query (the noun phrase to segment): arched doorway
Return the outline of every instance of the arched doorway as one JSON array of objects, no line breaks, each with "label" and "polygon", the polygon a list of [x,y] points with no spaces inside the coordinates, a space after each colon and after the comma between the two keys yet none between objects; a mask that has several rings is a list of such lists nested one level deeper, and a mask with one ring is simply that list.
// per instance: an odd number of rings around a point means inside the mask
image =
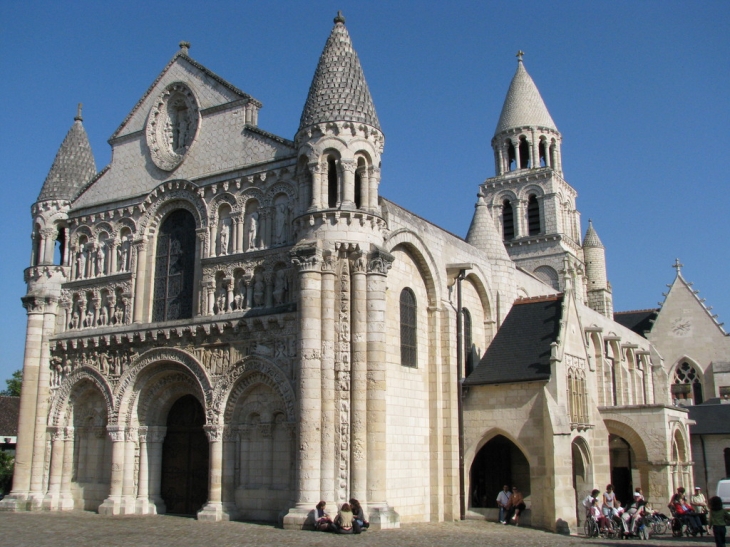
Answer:
[{"label": "arched doorway", "polygon": [[522,452],[513,442],[501,435],[497,435],[485,444],[480,450],[475,457],[470,470],[471,500],[471,507],[497,508],[496,498],[504,485],[517,486],[525,497],[530,496],[530,465]]},{"label": "arched doorway", "polygon": [[624,438],[614,434],[609,434],[609,447],[611,471],[611,483],[613,484],[616,497],[624,504],[633,500],[633,481],[632,470],[636,460],[631,446]]},{"label": "arched doorway", "polygon": [[582,501],[595,487],[593,483],[593,474],[589,448],[587,443],[582,437],[578,437],[571,443],[573,477],[573,487],[575,491],[576,517],[578,523],[584,522],[585,516],[585,510],[582,506]]},{"label": "arched doorway", "polygon": [[203,407],[193,395],[185,395],[175,402],[168,413],[167,422],[167,429],[162,451],[161,494],[167,508],[167,513],[174,514],[195,515],[208,499],[209,445],[203,428],[205,417]]}]

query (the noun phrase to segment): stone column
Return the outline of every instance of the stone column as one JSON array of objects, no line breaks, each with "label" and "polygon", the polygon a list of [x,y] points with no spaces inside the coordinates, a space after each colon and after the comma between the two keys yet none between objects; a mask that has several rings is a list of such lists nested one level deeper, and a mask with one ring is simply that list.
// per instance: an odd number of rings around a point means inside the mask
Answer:
[{"label": "stone column", "polygon": [[343,209],[354,209],[355,205],[354,200],[354,178],[357,165],[355,159],[345,158],[340,159],[340,164],[342,175],[342,187],[343,191],[342,196],[341,205]]},{"label": "stone column", "polygon": [[334,506],[335,500],[335,382],[334,360],[335,328],[335,281],[336,277],[331,256],[326,256],[322,264],[322,294],[321,298],[322,330],[321,390],[322,399],[321,442],[321,466],[320,489],[322,499]]},{"label": "stone column", "polygon": [[145,239],[140,239],[134,243],[137,251],[136,264],[136,269],[134,295],[134,304],[133,319],[134,323],[142,323],[145,319],[145,292],[146,276],[147,248],[148,244]]},{"label": "stone column", "polygon": [[235,504],[227,503],[222,503],[223,426],[216,424],[205,424],[204,429],[209,441],[209,490],[208,501],[197,515],[198,520],[205,521],[210,521],[231,520],[237,517],[236,512]]},{"label": "stone column", "polygon": [[125,426],[121,425],[108,425],[107,430],[112,441],[111,475],[110,486],[110,494],[99,507],[98,511],[100,515],[117,515],[121,513],[122,499],[122,493],[125,451]]},{"label": "stone column", "polygon": [[249,461],[250,439],[250,430],[249,426],[243,425],[239,427],[240,446],[239,461],[239,480],[238,487],[244,489],[248,487],[249,475]]},{"label": "stone column", "polygon": [[147,427],[147,451],[149,464],[149,477],[148,482],[149,500],[150,504],[149,507],[150,513],[164,514],[166,511],[166,507],[161,495],[161,471],[162,449],[163,443],[166,433],[166,427],[162,426]]},{"label": "stone column", "polygon": [[46,510],[59,510],[61,481],[64,447],[64,427],[49,427],[48,430],[51,435],[52,445],[50,470],[48,491],[43,501],[42,507]]},{"label": "stone column", "polygon": [[124,460],[122,486],[123,506],[122,510],[123,514],[134,514],[135,510],[136,494],[134,481],[135,477],[135,456],[138,431],[136,427],[128,427],[125,433]]},{"label": "stone column", "polygon": [[147,440],[148,432],[148,427],[140,427],[138,431],[139,451],[139,465],[137,487],[137,494],[135,508],[135,514],[155,514],[154,505],[149,503],[149,457]]},{"label": "stone column", "polygon": [[57,312],[58,306],[56,297],[45,297],[43,309],[43,321],[36,391],[36,402],[33,444],[33,459],[31,469],[30,496],[32,508],[40,508],[45,497],[44,472],[44,466],[47,437],[47,421],[50,396],[50,346],[49,339],[54,333],[56,326]]},{"label": "stone column", "polygon": [[399,527],[399,516],[386,502],[387,484],[386,467],[387,463],[386,414],[386,296],[387,273],[391,266],[393,259],[392,255],[381,251],[376,251],[369,256],[367,283],[367,425],[367,505],[371,526],[375,529],[381,529]]},{"label": "stone column", "polygon": [[264,273],[265,291],[265,297],[264,301],[265,303],[265,307],[269,308],[273,307],[273,296],[274,274],[271,270]]},{"label": "stone column", "polygon": [[354,257],[352,261],[352,275],[351,360],[351,493],[352,497],[362,500],[367,500],[367,461],[368,451],[367,426],[368,422],[367,417],[367,359],[367,291],[366,268],[367,261],[364,255]]},{"label": "stone column", "polygon": [[55,240],[57,233],[56,228],[46,228],[41,231],[41,242],[42,264],[53,264],[55,248]]},{"label": "stone column", "polygon": [[235,426],[224,426],[223,451],[223,464],[222,487],[222,502],[235,505],[236,469],[236,451],[238,432]]},{"label": "stone column", "polygon": [[360,196],[355,196],[359,198],[361,208],[366,209],[369,207],[369,189],[368,170],[363,166],[358,168],[356,172],[356,176],[359,175],[360,179]]},{"label": "stone column", "polygon": [[298,268],[300,292],[299,312],[300,318],[300,348],[297,398],[300,425],[299,434],[299,449],[297,457],[297,484],[295,490],[295,507],[291,508],[283,520],[284,528],[297,529],[313,525],[308,520],[309,513],[320,498],[321,460],[321,351],[322,343],[321,320],[321,271],[317,247],[306,243],[292,250],[290,254],[292,261]]},{"label": "stone column", "polygon": [[309,208],[311,210],[319,210],[322,206],[321,202],[322,192],[322,169],[318,161],[308,163],[308,167],[311,173],[312,183],[312,187],[311,191],[312,201]]},{"label": "stone column", "polygon": [[73,427],[64,427],[64,443],[63,458],[61,480],[61,489],[60,510],[70,510],[74,509],[74,502],[71,490],[71,484],[74,470],[73,461],[75,434]]},{"label": "stone column", "polygon": [[381,174],[381,169],[378,167],[370,167],[369,170],[368,182],[369,186],[368,196],[369,200],[368,208],[373,211],[378,210],[378,190]]},{"label": "stone column", "polygon": [[259,431],[262,441],[262,446],[261,450],[262,454],[262,467],[261,471],[262,479],[262,484],[264,488],[270,489],[273,482],[272,472],[273,468],[273,424],[270,422],[258,424]]},{"label": "stone column", "polygon": [[216,257],[216,226],[211,224],[208,228],[209,234],[208,233],[209,238],[208,239],[209,243],[207,257]]}]

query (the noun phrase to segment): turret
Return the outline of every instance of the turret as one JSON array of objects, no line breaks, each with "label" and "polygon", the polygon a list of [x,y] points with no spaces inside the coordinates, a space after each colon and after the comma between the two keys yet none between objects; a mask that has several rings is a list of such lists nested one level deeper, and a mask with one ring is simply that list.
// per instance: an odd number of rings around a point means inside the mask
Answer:
[{"label": "turret", "polygon": [[605,249],[593,226],[592,221],[589,219],[589,225],[584,239],[583,246],[587,287],[588,307],[612,319],[613,313],[611,287],[607,280]]},{"label": "turret", "polygon": [[77,114],[72,125],[59,149],[36,202],[32,207],[33,223],[33,247],[31,259],[31,266],[55,264],[69,266],[69,252],[67,242],[67,214],[70,204],[97,173],[94,159],[90,144],[82,123],[81,104],[79,104]]},{"label": "turret", "polygon": [[299,152],[298,172],[305,202],[302,208],[305,213],[330,210],[359,211],[378,214],[378,188],[380,180],[380,168],[384,139],[362,68],[345,25],[345,19],[339,11],[333,28],[322,53],[309,91],[295,139]]},{"label": "turret", "polygon": [[523,51],[517,53],[518,67],[510,85],[492,141],[495,160],[495,169],[498,176],[511,171],[549,167],[562,174],[562,168],[560,152],[561,134],[557,129],[534,82],[526,70],[522,59]]},{"label": "turret", "polygon": [[490,259],[510,260],[502,239],[498,232],[491,214],[484,199],[483,193],[478,193],[478,200],[475,206],[475,212],[468,232],[465,240],[470,244],[485,252]]}]

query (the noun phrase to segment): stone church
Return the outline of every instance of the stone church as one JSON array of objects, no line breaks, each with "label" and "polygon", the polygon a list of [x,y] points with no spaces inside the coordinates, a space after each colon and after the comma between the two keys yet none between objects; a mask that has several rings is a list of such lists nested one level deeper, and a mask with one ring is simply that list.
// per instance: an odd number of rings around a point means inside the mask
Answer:
[{"label": "stone church", "polygon": [[591,488],[613,482],[625,502],[632,488],[640,485],[652,500],[663,502],[675,486],[692,484],[687,409],[671,405],[670,383],[661,358],[649,340],[614,320],[603,245],[590,222],[583,238],[576,191],[563,177],[562,138],[520,56],[492,142],[496,174],[470,191],[479,191],[470,228],[463,240],[380,196],[381,158],[386,140],[343,17],[338,14],[317,66],[294,140],[274,135],[258,126],[261,103],[192,59],[185,42],[110,138],[112,162],[98,172],[79,111],[32,208],[32,259],[25,271],[27,332],[14,490],[0,505],[3,510],[94,510],[104,514],[194,514],[201,520],[248,519],[279,521],[287,528],[306,527],[320,498],[332,507],[354,497],[362,502],[373,529],[494,514],[494,497],[504,483],[519,485],[527,499],[531,525],[558,531],[574,530],[582,515],[576,504]]}]

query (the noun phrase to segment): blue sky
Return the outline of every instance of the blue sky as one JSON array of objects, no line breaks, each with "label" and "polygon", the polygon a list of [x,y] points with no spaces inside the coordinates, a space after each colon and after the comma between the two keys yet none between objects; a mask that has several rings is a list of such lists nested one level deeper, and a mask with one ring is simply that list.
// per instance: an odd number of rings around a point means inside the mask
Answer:
[{"label": "blue sky", "polygon": [[179,40],[191,41],[191,57],[264,103],[258,125],[287,139],[294,136],[311,79],[337,10],[342,10],[365,73],[386,138],[380,194],[463,238],[471,218],[478,184],[495,173],[490,141],[516,64],[515,52],[525,50],[525,63],[563,137],[563,164],[566,180],[577,189],[583,233],[591,217],[605,247],[616,310],[654,308],[676,273],[670,266],[678,256],[685,266],[683,273],[723,320],[730,320],[729,270],[730,126],[730,1],[499,2],[373,1],[163,2],[120,2],[69,2],[5,1],[0,6],[1,125],[0,138],[0,232],[5,246],[0,256],[0,383],[22,364],[26,315],[19,301],[25,290],[22,273],[30,259],[31,208],[80,103],[99,170],[111,160],[107,140],[179,47]]}]

